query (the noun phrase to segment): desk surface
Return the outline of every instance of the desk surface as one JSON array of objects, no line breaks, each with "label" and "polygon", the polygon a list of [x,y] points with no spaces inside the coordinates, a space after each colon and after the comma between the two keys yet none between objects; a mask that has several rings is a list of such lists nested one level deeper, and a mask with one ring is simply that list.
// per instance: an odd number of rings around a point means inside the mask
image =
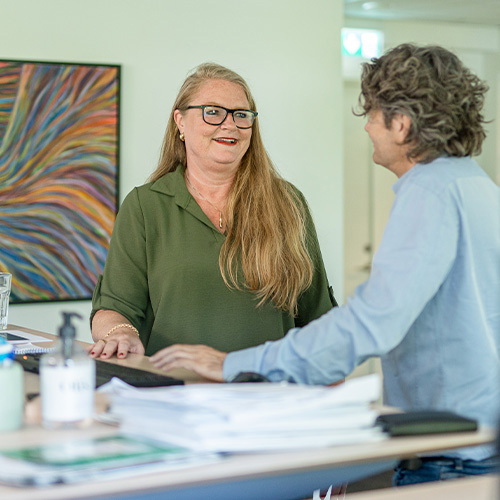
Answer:
[{"label": "desk surface", "polygon": [[[395,460],[422,452],[428,452],[489,442],[495,437],[493,432],[482,431],[477,433],[391,439],[387,442],[335,447],[313,450],[300,450],[294,453],[239,454],[228,457],[219,462],[168,472],[149,474],[116,482],[108,481],[82,485],[66,485],[43,489],[36,489],[29,492],[29,500],[44,500],[98,498],[105,495],[116,497],[136,495],[140,499],[163,491],[163,498],[184,498],[179,492],[188,488],[192,495],[185,498],[197,498],[193,495],[197,489],[208,494],[213,489],[217,495],[202,498],[250,498],[224,490],[232,484],[238,492],[249,481],[268,483],[272,480],[288,481],[294,477],[303,485],[304,491],[299,491],[298,495],[311,495],[315,488],[327,488],[330,483],[351,481],[375,471],[387,470]],[[35,425],[2,435],[0,449],[6,449],[26,444],[51,442],[89,435],[108,435],[117,432],[116,428],[95,423],[91,428],[77,431],[48,431]],[[0,485],[0,499],[5,500],[24,500],[27,496],[27,490]],[[262,496],[263,492],[256,489],[254,499],[297,498],[297,494]],[[367,465],[375,465],[373,469]],[[306,484],[311,480],[310,487]]]},{"label": "desk surface", "polygon": [[384,489],[352,494],[347,496],[351,500],[446,500],[450,499],[465,500],[494,500],[500,497],[500,482],[497,476],[485,476],[469,477],[439,482],[427,483],[391,489]]},{"label": "desk surface", "polygon": [[[330,484],[352,481],[388,469],[400,459],[418,454],[488,443],[495,439],[494,430],[482,430],[478,432],[449,434],[391,439],[383,442],[315,449],[298,450],[298,452],[237,454],[228,456],[219,462],[168,472],[157,473],[116,481],[104,481],[81,485],[64,485],[41,489],[17,488],[0,485],[0,499],[5,500],[23,500],[29,495],[30,500],[42,500],[104,498],[170,499],[180,500],[196,498],[213,499],[239,499],[278,500],[311,496],[315,488],[327,489]],[[35,422],[18,431],[1,434],[0,449],[94,435],[109,435],[117,432],[117,428],[97,423],[86,429],[69,431],[48,431]],[[145,367],[151,364],[146,358],[138,359],[131,357],[129,361],[133,366]],[[196,377],[189,373],[187,379],[194,383]],[[122,363],[127,363],[126,359],[116,361]]]}]

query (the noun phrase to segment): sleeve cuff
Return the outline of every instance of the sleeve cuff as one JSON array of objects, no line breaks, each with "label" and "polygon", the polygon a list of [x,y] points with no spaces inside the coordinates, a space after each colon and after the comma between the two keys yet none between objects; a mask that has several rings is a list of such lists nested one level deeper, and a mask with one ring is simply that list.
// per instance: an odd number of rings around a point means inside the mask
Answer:
[{"label": "sleeve cuff", "polygon": [[238,351],[228,353],[224,361],[223,368],[223,377],[225,381],[241,372],[248,371],[257,371],[255,360],[255,356],[252,355],[256,348],[249,348]]}]

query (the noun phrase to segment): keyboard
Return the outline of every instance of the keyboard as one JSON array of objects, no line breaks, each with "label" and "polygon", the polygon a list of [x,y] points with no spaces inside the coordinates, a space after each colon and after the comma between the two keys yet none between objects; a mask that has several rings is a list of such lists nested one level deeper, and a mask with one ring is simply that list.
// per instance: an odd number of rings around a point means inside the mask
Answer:
[{"label": "keyboard", "polygon": [[[169,376],[140,369],[125,366],[101,360],[96,359],[96,388],[110,381],[113,377],[117,377],[130,385],[137,387],[153,387],[177,385],[183,385],[184,381]],[[38,353],[22,354],[16,356],[15,360],[20,363],[25,371],[39,374],[39,365],[42,354]]]}]

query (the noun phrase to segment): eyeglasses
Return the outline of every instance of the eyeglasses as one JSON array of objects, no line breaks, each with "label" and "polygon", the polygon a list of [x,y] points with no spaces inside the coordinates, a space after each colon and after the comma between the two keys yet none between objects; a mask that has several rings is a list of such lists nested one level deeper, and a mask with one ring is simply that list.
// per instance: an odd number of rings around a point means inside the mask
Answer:
[{"label": "eyeglasses", "polygon": [[258,114],[256,111],[241,109],[228,109],[221,106],[205,105],[201,105],[197,106],[188,106],[187,109],[202,109],[203,113],[202,115],[205,123],[216,126],[221,125],[225,120],[228,114],[231,113],[235,124],[237,128],[244,129],[251,128]]}]

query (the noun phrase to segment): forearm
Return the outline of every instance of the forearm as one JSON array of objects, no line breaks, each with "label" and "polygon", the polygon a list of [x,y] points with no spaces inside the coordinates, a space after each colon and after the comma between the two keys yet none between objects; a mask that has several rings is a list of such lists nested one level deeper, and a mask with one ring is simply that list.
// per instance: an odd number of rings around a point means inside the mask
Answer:
[{"label": "forearm", "polygon": [[334,317],[339,316],[340,308],[334,308],[319,319],[302,328],[291,329],[284,338],[246,349],[229,353],[223,363],[223,376],[226,381],[241,371],[247,371],[256,372],[266,376],[273,382],[285,381],[315,385],[328,385],[341,380],[354,369],[359,360],[357,355],[361,351],[375,351],[372,346],[366,345],[362,347],[358,345],[353,336],[346,332],[345,328],[337,327]]},{"label": "forearm", "polygon": [[[96,342],[103,338],[116,326],[124,324],[129,324],[133,326],[127,318],[118,312],[110,310],[98,310],[95,314],[92,321],[92,328],[91,332],[93,340]],[[123,331],[127,331],[134,332],[130,327],[122,327]],[[118,332],[119,328],[114,331]]]},{"label": "forearm", "polygon": [[456,251],[456,224],[444,217],[438,218],[435,214],[442,212],[439,205],[428,203],[424,206],[428,214],[422,214],[423,209],[403,211],[412,214],[411,218],[402,217],[399,222],[397,213],[393,211],[378,252],[373,261],[371,274],[368,280],[357,288],[354,295],[346,305],[331,310],[318,319],[299,329],[291,329],[283,339],[245,350],[230,353],[224,361],[223,374],[225,379],[239,371],[253,371],[263,374],[273,381],[286,380],[309,384],[329,384],[345,377],[359,364],[369,357],[386,355],[401,342],[411,326],[438,289],[449,269]]}]

